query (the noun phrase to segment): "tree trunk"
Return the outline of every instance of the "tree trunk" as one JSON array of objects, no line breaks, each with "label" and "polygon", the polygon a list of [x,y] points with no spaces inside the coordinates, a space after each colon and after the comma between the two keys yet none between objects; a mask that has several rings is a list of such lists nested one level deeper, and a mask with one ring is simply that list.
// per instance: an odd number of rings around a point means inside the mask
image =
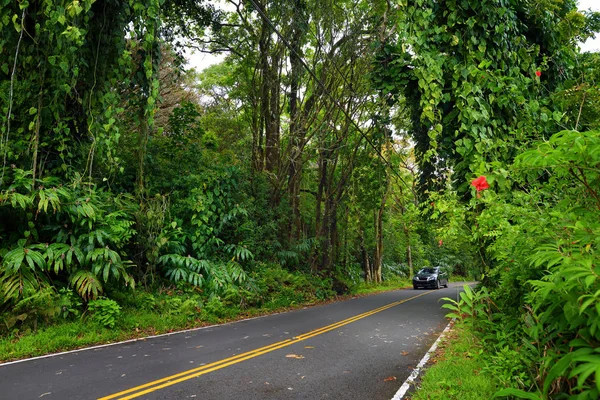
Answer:
[{"label": "tree trunk", "polygon": [[280,159],[280,75],[279,71],[280,55],[280,50],[275,49],[273,54],[271,54],[271,65],[266,66],[264,86],[265,84],[267,98],[264,100],[267,105],[264,115],[265,121],[265,151],[266,171],[272,173],[273,182],[276,182],[279,169]]},{"label": "tree trunk", "polygon": [[299,93],[302,66],[301,62],[302,52],[302,45],[305,28],[308,22],[304,13],[305,6],[303,0],[295,0],[295,7],[296,11],[292,20],[292,48],[289,54],[289,58],[291,69],[289,104],[290,110],[290,165],[288,173],[288,192],[292,213],[289,229],[289,237],[290,241],[298,240],[301,236],[300,203],[300,188],[302,177],[302,157],[305,137],[299,110]]},{"label": "tree trunk", "polygon": [[[258,172],[262,171],[263,162],[262,143],[262,131],[263,123],[260,112],[252,112],[251,115],[252,143],[252,151],[251,158],[252,156],[251,166],[254,172]],[[251,98],[252,110],[260,110],[260,97],[253,93],[252,93]],[[256,70],[252,82],[255,87],[257,84]]]},{"label": "tree trunk", "polygon": [[365,282],[372,282],[373,278],[372,273],[369,257],[369,254],[366,248],[364,231],[363,226],[363,222],[360,217],[360,210],[358,215],[359,235],[359,245],[361,257],[362,264],[365,275]]},{"label": "tree trunk", "polygon": [[374,215],[375,240],[376,246],[374,258],[374,274],[375,282],[380,283],[382,280],[382,276],[381,269],[382,271],[383,251],[384,249],[383,244],[383,218],[385,210],[385,207],[390,190],[390,179],[386,176],[386,188],[381,200],[379,209],[375,210]]},{"label": "tree trunk", "polygon": [[383,251],[382,213],[381,210],[374,210],[374,218],[375,240],[375,253],[373,259],[373,278],[374,282],[379,283],[381,282],[381,275]]},{"label": "tree trunk", "polygon": [[[270,27],[263,21],[258,45],[259,49],[258,61],[256,66],[259,76],[257,84],[259,89],[259,107],[257,128],[253,135],[256,163],[255,167],[258,171],[262,171],[265,165],[265,150],[263,140],[269,128],[270,114],[269,105],[270,107],[269,96],[270,92],[268,83],[269,77],[269,60],[268,60],[270,45],[270,36],[269,38]],[[263,4],[258,4],[262,11],[265,12]]]},{"label": "tree trunk", "polygon": [[409,277],[413,277],[414,275],[414,271],[412,259],[412,252],[410,242],[407,246],[407,257],[409,269]]}]

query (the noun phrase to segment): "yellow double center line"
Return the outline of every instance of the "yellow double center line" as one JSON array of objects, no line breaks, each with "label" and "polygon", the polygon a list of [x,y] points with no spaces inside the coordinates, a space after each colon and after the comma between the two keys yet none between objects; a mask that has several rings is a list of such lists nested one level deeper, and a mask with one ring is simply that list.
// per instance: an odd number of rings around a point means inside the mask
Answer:
[{"label": "yellow double center line", "polygon": [[107,396],[97,399],[100,400],[111,400],[115,399],[124,400],[136,398],[144,395],[176,384],[229,366],[291,345],[338,328],[409,301],[425,295],[431,292],[424,292],[424,293],[411,297],[407,299],[394,302],[378,308],[335,323],[303,334],[298,336],[247,352],[195,368],[176,374],[172,375]]}]

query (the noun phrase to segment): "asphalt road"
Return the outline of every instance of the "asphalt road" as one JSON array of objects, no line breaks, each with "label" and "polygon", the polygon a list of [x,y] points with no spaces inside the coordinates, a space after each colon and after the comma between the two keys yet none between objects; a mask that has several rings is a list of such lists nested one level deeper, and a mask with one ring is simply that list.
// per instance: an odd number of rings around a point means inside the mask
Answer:
[{"label": "asphalt road", "polygon": [[120,344],[14,363],[0,364],[0,400],[40,399],[51,400],[102,399],[261,399],[390,399],[446,325],[440,297],[456,297],[459,283],[451,283],[449,289],[433,290],[401,290],[232,323]]}]

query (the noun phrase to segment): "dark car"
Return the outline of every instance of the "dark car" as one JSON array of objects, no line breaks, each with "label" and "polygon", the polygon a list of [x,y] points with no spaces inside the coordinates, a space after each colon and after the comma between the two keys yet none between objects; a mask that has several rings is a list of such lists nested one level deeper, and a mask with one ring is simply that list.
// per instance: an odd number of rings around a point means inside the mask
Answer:
[{"label": "dark car", "polygon": [[420,269],[417,273],[413,278],[413,289],[424,288],[436,288],[438,289],[442,286],[448,287],[448,278],[447,273],[442,270],[438,267],[429,267]]}]

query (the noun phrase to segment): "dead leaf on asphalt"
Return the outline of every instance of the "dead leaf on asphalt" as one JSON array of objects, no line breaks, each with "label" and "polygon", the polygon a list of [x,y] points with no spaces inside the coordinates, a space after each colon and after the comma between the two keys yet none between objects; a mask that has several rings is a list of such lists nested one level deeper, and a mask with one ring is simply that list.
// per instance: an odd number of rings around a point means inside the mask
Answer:
[{"label": "dead leaf on asphalt", "polygon": [[401,352],[401,355],[405,356],[409,354],[410,353],[406,351],[402,351],[404,352]]},{"label": "dead leaf on asphalt", "polygon": [[304,356],[300,355],[293,354],[289,354],[285,356],[287,357],[285,358],[290,358],[301,359],[305,358]]},{"label": "dead leaf on asphalt", "polygon": [[384,381],[394,381],[398,379],[394,376],[391,376],[386,378],[385,377]]}]

